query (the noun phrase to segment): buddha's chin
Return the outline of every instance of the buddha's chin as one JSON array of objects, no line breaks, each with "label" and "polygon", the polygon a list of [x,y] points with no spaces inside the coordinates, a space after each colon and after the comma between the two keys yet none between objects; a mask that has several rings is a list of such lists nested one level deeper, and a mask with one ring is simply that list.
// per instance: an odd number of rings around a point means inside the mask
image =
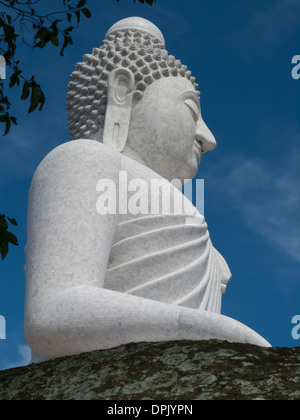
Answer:
[{"label": "buddha's chin", "polygon": [[181,183],[184,184],[191,180],[197,175],[199,166],[196,159],[194,159],[189,162],[189,163],[185,168],[185,170],[181,172],[181,175],[179,179],[183,182]]},{"label": "buddha's chin", "polygon": [[[171,182],[175,180],[180,180],[182,184],[183,184],[191,180],[197,175],[198,171],[199,163],[198,165],[199,160],[194,152],[190,156],[188,160],[175,163],[168,168],[166,164],[164,168],[159,167],[155,167],[155,165],[149,166],[152,170],[159,174],[163,178],[168,180]],[[166,169],[170,169],[167,172]]]},{"label": "buddha's chin", "polygon": [[191,169],[190,169],[192,174],[192,178],[193,178],[197,175],[198,171],[201,161],[202,155],[201,153],[197,151],[195,154],[194,158],[191,163]]}]

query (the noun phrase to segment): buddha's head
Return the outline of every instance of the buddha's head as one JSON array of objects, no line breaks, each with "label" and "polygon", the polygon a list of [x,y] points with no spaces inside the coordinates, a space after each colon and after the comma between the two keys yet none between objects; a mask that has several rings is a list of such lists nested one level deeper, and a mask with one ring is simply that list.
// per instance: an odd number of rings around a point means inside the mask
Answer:
[{"label": "buddha's head", "polygon": [[216,140],[202,119],[200,104],[200,94],[195,79],[182,63],[166,51],[163,36],[157,27],[147,20],[140,18],[129,18],[116,23],[108,32],[102,46],[93,50],[92,55],[85,55],[82,63],[76,64],[76,71],[72,74],[68,97],[69,123],[72,140],[83,139],[92,139],[103,143],[149,167],[166,179],[191,179],[196,175],[202,155],[216,147]]}]

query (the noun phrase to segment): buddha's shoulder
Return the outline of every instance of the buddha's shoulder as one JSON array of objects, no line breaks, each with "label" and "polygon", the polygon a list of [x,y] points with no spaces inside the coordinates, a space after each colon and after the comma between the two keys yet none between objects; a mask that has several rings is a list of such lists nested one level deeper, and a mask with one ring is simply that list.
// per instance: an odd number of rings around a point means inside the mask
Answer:
[{"label": "buddha's shoulder", "polygon": [[91,176],[103,178],[116,179],[119,177],[120,171],[126,171],[132,177],[141,177],[145,179],[149,179],[159,177],[159,175],[154,172],[149,168],[130,158],[95,140],[74,140],[60,145],[51,151],[43,160],[40,164],[35,174],[35,178],[61,174],[62,177],[67,173],[80,173],[83,178],[91,178]]},{"label": "buddha's shoulder", "polygon": [[38,167],[37,172],[46,172],[60,169],[68,170],[81,171],[88,170],[90,171],[94,168],[109,170],[112,168],[119,168],[121,164],[121,155],[110,148],[97,141],[91,140],[74,140],[60,145],[51,151],[43,160]]},{"label": "buddha's shoulder", "polygon": [[107,146],[97,141],[93,140],[82,140],[75,140],[64,143],[60,145],[54,149],[47,155],[46,160],[54,160],[65,156],[69,159],[74,156],[83,160],[86,159],[90,159],[91,157],[95,157],[99,163],[99,159],[105,161],[108,159],[119,160],[121,159],[120,154]]}]

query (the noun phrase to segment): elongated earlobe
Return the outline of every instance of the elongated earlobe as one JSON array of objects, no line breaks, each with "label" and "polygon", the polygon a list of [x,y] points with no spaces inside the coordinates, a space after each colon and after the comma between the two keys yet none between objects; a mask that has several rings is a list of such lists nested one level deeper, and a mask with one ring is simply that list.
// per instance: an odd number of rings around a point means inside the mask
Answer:
[{"label": "elongated earlobe", "polygon": [[119,152],[123,152],[127,141],[131,116],[133,96],[135,84],[134,74],[128,68],[116,68],[111,74],[108,81],[108,100],[105,119],[103,143],[113,148]]}]

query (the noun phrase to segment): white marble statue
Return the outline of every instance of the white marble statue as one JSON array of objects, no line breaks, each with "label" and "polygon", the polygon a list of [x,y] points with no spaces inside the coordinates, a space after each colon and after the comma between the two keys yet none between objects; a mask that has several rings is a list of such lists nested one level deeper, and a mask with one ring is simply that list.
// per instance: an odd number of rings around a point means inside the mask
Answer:
[{"label": "white marble statue", "polygon": [[[238,322],[221,314],[221,298],[231,277],[228,265],[212,245],[204,218],[173,184],[175,179],[183,183],[196,175],[202,155],[216,147],[216,141],[204,122],[201,115],[198,87],[189,70],[166,51],[164,39],[158,28],[142,18],[131,18],[120,21],[109,30],[101,47],[94,49],[92,54],[84,56],[83,62],[77,65],[69,86],[68,103],[71,136],[73,141],[63,144],[51,152],[42,162],[35,173],[29,193],[28,222],[28,241],[26,249],[26,269],[25,337],[33,352],[33,362],[100,349],[106,349],[133,342],[153,342],[175,340],[199,340],[216,339],[270,346],[265,340],[252,330]],[[165,211],[162,204],[166,196],[172,210]],[[156,181],[161,186],[154,195],[150,189]]]}]

